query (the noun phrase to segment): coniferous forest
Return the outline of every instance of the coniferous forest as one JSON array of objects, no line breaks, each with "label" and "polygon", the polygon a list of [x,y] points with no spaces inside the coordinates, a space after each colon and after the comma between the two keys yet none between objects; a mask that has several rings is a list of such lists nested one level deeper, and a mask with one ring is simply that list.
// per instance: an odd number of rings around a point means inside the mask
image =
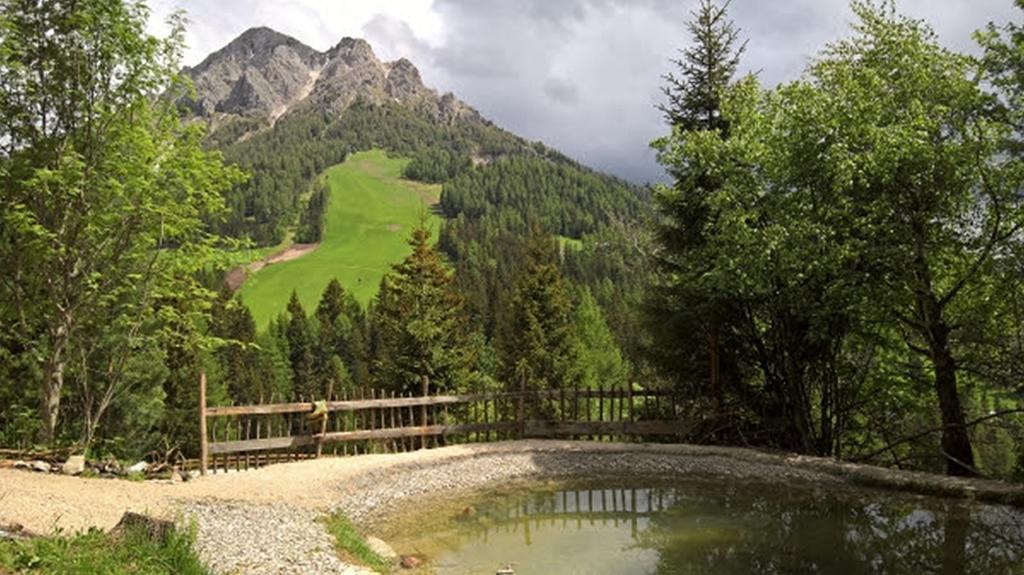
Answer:
[{"label": "coniferous forest", "polygon": [[[682,29],[672,72],[663,78],[663,136],[652,142],[668,183],[641,186],[595,171],[541,143],[527,141],[477,116],[442,117],[391,100],[354,99],[342,112],[300,104],[271,123],[249,117],[216,124],[192,117],[194,87],[181,69],[186,21],[175,15],[166,38],[147,33],[148,8],[136,0],[60,2],[1,0],[0,19],[0,446],[19,449],[65,446],[126,458],[173,447],[195,455],[199,373],[207,373],[211,406],[317,399],[338,391],[457,392],[608,387],[675,390],[687,399],[678,417],[699,423],[684,441],[764,448],[916,470],[1024,481],[1024,26],[998,21],[975,34],[977,49],[968,55],[944,47],[926,22],[904,16],[889,2],[854,1],[851,27],[820,50],[797,79],[772,87],[747,70],[744,57],[761,48],[732,23],[728,3],[702,0]],[[308,310],[294,294],[283,313],[263,327],[224,280],[239,249],[320,241],[331,193],[319,175],[356,152],[373,149],[409,159],[404,178],[442,186],[436,227],[425,218],[409,237],[409,256],[393,263],[372,302],[361,304],[336,280]]]}]

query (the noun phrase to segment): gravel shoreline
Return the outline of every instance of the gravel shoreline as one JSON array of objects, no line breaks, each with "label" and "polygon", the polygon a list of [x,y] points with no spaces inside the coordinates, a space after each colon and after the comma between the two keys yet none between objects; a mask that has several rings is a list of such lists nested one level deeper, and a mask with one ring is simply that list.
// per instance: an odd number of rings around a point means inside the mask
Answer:
[{"label": "gravel shoreline", "polygon": [[635,476],[670,478],[715,478],[793,483],[840,484],[967,499],[1024,507],[1024,486],[981,480],[968,480],[878,468],[804,456],[772,454],[743,449],[682,445],[599,443],[547,440],[528,440],[486,444],[460,445],[408,453],[330,458],[281,464],[253,471],[208,476],[182,484],[139,483],[111,480],[91,480],[0,469],[0,523],[20,523],[36,533],[49,533],[55,528],[74,531],[91,526],[111,528],[126,510],[181,520],[196,525],[198,554],[216,573],[261,575],[274,573],[363,575],[369,571],[345,564],[333,552],[333,541],[318,518],[333,511],[343,511],[358,525],[371,528],[431,496],[450,495],[530,481],[617,478]]}]

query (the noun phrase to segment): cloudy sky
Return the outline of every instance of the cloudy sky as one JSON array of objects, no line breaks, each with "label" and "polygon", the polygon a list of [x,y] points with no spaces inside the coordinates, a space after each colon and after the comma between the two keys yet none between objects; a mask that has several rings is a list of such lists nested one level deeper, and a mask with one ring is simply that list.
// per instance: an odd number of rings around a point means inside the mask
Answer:
[{"label": "cloudy sky", "polygon": [[[689,41],[683,27],[697,0],[217,0],[149,0],[153,10],[152,31],[163,32],[162,21],[171,10],[184,9],[189,17],[187,64],[195,64],[251,26],[270,26],[322,51],[346,36],[367,38],[382,59],[410,58],[420,69],[426,83],[442,91],[452,91],[496,123],[531,140],[542,140],[587,164],[641,183],[664,178],[647,144],[666,130],[655,106],[661,99],[660,76],[671,69],[668,59]],[[814,53],[830,40],[847,33],[851,15],[846,0],[732,0],[731,15],[749,43],[743,71],[758,71],[763,83],[772,84],[796,78]],[[1022,20],[1011,0],[899,0],[899,10],[931,22],[944,44],[960,50],[973,50],[972,32],[990,21]]]}]

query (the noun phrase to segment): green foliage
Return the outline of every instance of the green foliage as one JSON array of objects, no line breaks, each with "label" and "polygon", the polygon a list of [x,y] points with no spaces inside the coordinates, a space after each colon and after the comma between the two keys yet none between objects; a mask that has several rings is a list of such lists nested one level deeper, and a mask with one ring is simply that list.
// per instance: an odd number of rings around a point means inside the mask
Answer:
[{"label": "green foliage", "polygon": [[523,380],[530,389],[554,389],[571,387],[579,381],[578,366],[578,340],[574,332],[572,303],[563,279],[555,262],[554,239],[535,230],[528,240],[525,253],[526,259],[523,270],[517,278],[507,312],[509,317],[496,343],[503,356],[506,381],[515,390]]},{"label": "green foliage", "polygon": [[541,159],[515,158],[503,160],[466,172],[444,185],[441,197],[441,208],[446,217],[453,218],[461,215],[468,219],[487,219],[506,230],[525,235],[535,223],[548,233],[578,238],[616,220],[632,220],[640,216],[644,210],[640,196],[636,189],[616,179],[598,174],[569,163],[555,163]]},{"label": "green foliage", "polygon": [[[61,431],[90,443],[110,409],[131,397],[152,398],[153,377],[140,370],[136,359],[159,353],[173,316],[197,317],[207,294],[193,278],[217,257],[217,239],[209,234],[203,221],[223,214],[222,192],[242,178],[239,171],[223,167],[219,154],[202,152],[200,129],[180,124],[171,96],[183,90],[178,75],[184,33],[180,17],[172,17],[170,37],[162,40],[145,34],[149,11],[139,2],[81,2],[53,5],[11,0],[0,5],[4,32],[0,37],[0,69],[4,70],[0,100],[0,176],[3,191],[0,251],[5,277],[17,279],[0,285],[0,316],[5,327],[2,347],[34,362],[28,384],[35,388],[43,416],[43,438],[53,442]],[[74,392],[82,426],[60,428],[62,397]],[[161,91],[170,97],[153,99]],[[178,300],[192,305],[170,305]]]},{"label": "green foliage", "polygon": [[284,334],[288,344],[290,362],[293,381],[293,391],[299,397],[309,400],[315,397],[323,397],[323,390],[321,390],[315,377],[313,364],[314,358],[314,336],[313,329],[294,290],[287,306],[287,321],[284,325]]},{"label": "green foliage", "polygon": [[164,540],[154,540],[142,529],[130,529],[118,535],[92,530],[68,537],[58,535],[19,542],[8,540],[0,542],[0,571],[64,575],[207,575],[211,573],[201,562],[192,547],[195,535],[172,530]]},{"label": "green foliage", "polygon": [[404,177],[413,180],[429,183],[441,184],[448,181],[471,167],[471,161],[469,157],[458,152],[454,153],[444,149],[429,148],[418,153],[406,167],[403,173]]},{"label": "green foliage", "polygon": [[343,513],[338,512],[323,518],[328,531],[334,538],[337,551],[345,559],[353,560],[372,569],[378,573],[385,574],[391,572],[391,564],[371,549],[363,536]]},{"label": "green foliage", "polygon": [[426,393],[428,385],[441,390],[456,389],[464,358],[461,323],[461,298],[453,291],[451,274],[429,242],[425,219],[413,232],[409,243],[413,252],[402,262],[394,265],[392,273],[384,276],[373,312],[373,318],[379,339],[377,355],[377,380],[382,387],[398,392]]},{"label": "green foliage", "polygon": [[[350,294],[364,306],[374,297],[381,280],[391,264],[399,261],[410,252],[405,239],[420,217],[438,198],[439,188],[402,179],[401,173],[408,160],[389,158],[382,150],[352,154],[344,163],[329,169],[325,175],[330,189],[324,233],[316,250],[297,259],[268,266],[251,275],[239,292],[251,308],[258,329],[265,329],[269,320],[283,310],[293,289],[306,309],[313,309],[323,290],[336,277]],[[440,219],[430,216],[431,223],[439,223]]]},{"label": "green foliage", "polygon": [[598,304],[587,288],[577,289],[575,309],[573,315],[573,331],[578,341],[578,359],[581,385],[585,388],[610,387],[622,389],[629,385],[630,364],[623,356]]},{"label": "green foliage", "polygon": [[[968,337],[992,311],[983,296],[999,298],[989,287],[998,256],[1016,244],[1021,223],[1020,165],[1002,152],[1012,128],[991,109],[971,59],[942,49],[924,24],[897,16],[888,5],[853,3],[858,18],[852,38],[831,44],[809,69],[804,80],[765,92],[750,78],[724,92],[721,114],[729,132],[709,128],[677,132],[657,143],[661,159],[678,179],[675,188],[658,190],[664,215],[672,222],[662,235],[663,269],[673,282],[663,296],[685,313],[686,302],[710,293],[723,305],[712,310],[727,343],[736,399],[761,413],[758,426],[783,447],[832,455],[890,439],[896,423],[918,428],[935,426],[935,410],[921,402],[930,389],[937,399],[942,447],[951,473],[973,473],[973,454],[965,425],[963,377],[958,358],[983,342]],[[882,439],[869,430],[885,429]]]},{"label": "green foliage", "polygon": [[322,239],[330,190],[329,186],[324,179],[317,179],[313,184],[310,197],[299,221],[299,225],[295,240],[300,243],[316,243]]},{"label": "green foliage", "polygon": [[345,292],[338,280],[334,279],[328,284],[322,295],[315,314],[318,330],[318,342],[316,354],[316,365],[320,372],[319,377],[325,390],[330,380],[335,393],[356,388],[362,388],[368,385],[370,381],[366,344],[364,313],[352,295]]}]

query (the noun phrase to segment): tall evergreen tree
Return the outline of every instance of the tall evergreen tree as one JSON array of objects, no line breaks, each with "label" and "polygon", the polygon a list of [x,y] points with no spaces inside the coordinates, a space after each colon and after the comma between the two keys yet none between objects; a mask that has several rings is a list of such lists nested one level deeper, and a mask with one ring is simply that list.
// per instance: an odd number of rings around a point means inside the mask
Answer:
[{"label": "tall evergreen tree", "polygon": [[662,76],[665,82],[663,91],[667,101],[658,107],[663,113],[668,124],[681,130],[719,130],[724,128],[721,112],[721,93],[728,86],[736,72],[741,55],[745,51],[746,43],[739,44],[739,31],[728,17],[729,0],[721,4],[716,0],[700,0],[699,7],[693,12],[686,26],[694,45],[680,51],[680,58],[671,60],[678,70]]},{"label": "tall evergreen tree", "polygon": [[578,382],[578,349],[573,327],[573,310],[566,284],[556,263],[557,253],[555,240],[535,228],[527,241],[524,266],[515,284],[507,322],[499,343],[508,384],[516,389],[524,381],[530,389],[553,389],[569,387]]},{"label": "tall evergreen tree", "polygon": [[309,400],[321,393],[318,388],[316,376],[313,364],[314,360],[314,336],[309,320],[296,292],[294,290],[287,306],[288,319],[284,331],[289,350],[289,360],[292,368],[293,392],[296,396]]},{"label": "tall evergreen tree", "polygon": [[[367,385],[365,348],[363,336],[364,323],[361,310],[358,304],[350,294],[346,293],[337,279],[332,279],[324,290],[316,311],[318,341],[316,353],[316,366],[321,380],[325,383],[329,379],[333,381],[335,390],[351,387],[355,384]],[[332,365],[335,358],[343,367],[342,371]],[[353,372],[357,373],[360,379],[357,383],[352,376]],[[339,378],[338,373],[343,373],[345,377]]]},{"label": "tall evergreen tree", "polygon": [[672,186],[660,186],[654,195],[661,216],[656,221],[656,240],[661,248],[655,253],[660,279],[646,302],[649,329],[653,337],[649,350],[652,362],[679,384],[705,391],[717,409],[723,403],[722,364],[732,365],[728,332],[722,325],[728,323],[732,305],[714,293],[696,289],[690,279],[706,265],[697,256],[706,239],[706,227],[715,217],[708,200],[721,186],[720,177],[696,164],[671,161],[677,150],[685,144],[686,135],[709,133],[720,138],[727,138],[728,127],[721,110],[723,93],[731,84],[746,43],[739,44],[739,33],[727,15],[728,2],[719,4],[713,0],[702,0],[687,26],[693,41],[675,62],[679,72],[666,75],[664,91],[669,100],[660,107],[673,131],[672,135],[657,140],[651,144],[659,152],[659,160],[674,179]]},{"label": "tall evergreen tree", "polygon": [[374,313],[379,342],[376,358],[378,371],[376,375],[381,386],[399,392],[427,393],[434,389],[451,389],[456,387],[464,359],[461,323],[462,300],[453,290],[451,273],[429,242],[430,234],[422,221],[413,232],[409,242],[413,252],[402,262],[393,266],[392,272],[383,278]]},{"label": "tall evergreen tree", "polygon": [[225,284],[211,307],[210,328],[213,335],[221,340],[215,356],[220,365],[220,374],[232,399],[241,403],[252,403],[267,395],[266,388],[268,384],[261,366],[260,350],[256,345],[256,327],[251,311],[239,298],[235,297],[230,288]]}]

